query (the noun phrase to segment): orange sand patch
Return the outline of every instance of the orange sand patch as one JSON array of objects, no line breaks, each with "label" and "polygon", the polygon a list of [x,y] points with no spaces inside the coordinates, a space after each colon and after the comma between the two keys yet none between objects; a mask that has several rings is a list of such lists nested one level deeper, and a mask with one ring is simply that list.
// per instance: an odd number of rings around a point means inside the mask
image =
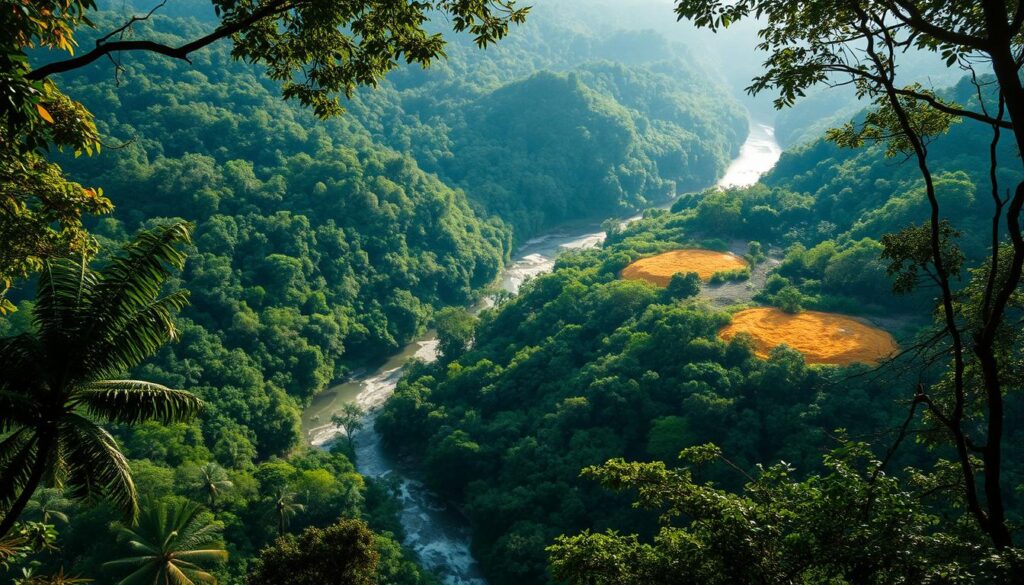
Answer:
[{"label": "orange sand patch", "polygon": [[844,365],[856,362],[875,363],[893,354],[899,348],[892,336],[883,330],[866,325],[853,318],[837,314],[811,311],[789,314],[775,308],[762,307],[741,311],[732,316],[732,322],[719,332],[721,338],[728,340],[743,332],[749,333],[753,338],[756,356],[766,358],[772,348],[784,344],[803,353],[808,364],[823,364]]},{"label": "orange sand patch", "polygon": [[700,249],[685,249],[667,252],[662,254],[637,260],[622,270],[621,278],[633,280],[644,280],[659,286],[666,286],[674,274],[696,272],[702,280],[707,281],[717,272],[746,268],[748,264],[743,258],[731,253]]}]

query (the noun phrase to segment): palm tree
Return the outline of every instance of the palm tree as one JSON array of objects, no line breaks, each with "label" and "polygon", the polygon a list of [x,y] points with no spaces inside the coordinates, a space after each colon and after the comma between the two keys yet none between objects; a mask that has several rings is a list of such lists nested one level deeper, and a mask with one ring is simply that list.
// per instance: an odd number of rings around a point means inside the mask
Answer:
[{"label": "palm tree", "polygon": [[305,507],[300,503],[296,502],[297,494],[284,488],[280,488],[275,495],[274,502],[278,523],[279,536],[283,536],[287,527],[288,521],[297,513],[304,511]]},{"label": "palm tree", "polygon": [[140,515],[136,526],[118,525],[116,530],[121,541],[126,542],[131,551],[130,556],[103,564],[107,568],[131,570],[117,585],[169,584],[180,585],[195,585],[199,583],[216,583],[216,578],[208,572],[208,565],[225,562],[228,556],[221,535],[221,523],[208,521],[200,515],[202,508],[197,504],[182,499],[146,506]]},{"label": "palm tree", "polygon": [[211,509],[215,506],[217,497],[224,491],[233,487],[233,482],[228,479],[228,475],[224,468],[213,462],[208,462],[199,468],[199,475],[195,485],[207,498],[208,504]]},{"label": "palm tree", "polygon": [[56,260],[45,263],[38,278],[36,302],[32,312],[34,330],[0,340],[0,470],[0,536],[8,534],[40,483],[65,488],[72,499],[104,497],[133,519],[138,513],[137,497],[128,463],[111,435],[98,423],[134,424],[151,420],[167,423],[189,420],[199,412],[203,403],[192,394],[143,381],[118,379],[178,334],[172,317],[187,304],[187,291],[159,294],[173,270],[181,270],[186,256],[179,248],[190,242],[190,223],[177,222],[139,233],[100,270],[93,270],[84,261]]},{"label": "palm tree", "polygon": [[37,491],[33,497],[26,506],[25,510],[28,512],[34,512],[38,513],[40,520],[45,524],[53,524],[53,521],[59,521],[66,524],[70,521],[65,509],[71,506],[71,501],[65,497],[61,490],[54,488],[44,488]]}]

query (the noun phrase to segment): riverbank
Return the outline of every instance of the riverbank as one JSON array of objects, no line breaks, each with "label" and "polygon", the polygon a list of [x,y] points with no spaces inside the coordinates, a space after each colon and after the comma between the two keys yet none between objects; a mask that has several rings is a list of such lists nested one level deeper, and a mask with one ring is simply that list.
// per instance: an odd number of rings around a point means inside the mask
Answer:
[{"label": "riverbank", "polygon": [[[484,579],[470,552],[470,531],[461,517],[437,498],[418,480],[408,477],[383,449],[380,438],[373,427],[375,409],[382,405],[393,392],[403,373],[404,366],[411,358],[430,362],[437,358],[437,342],[429,332],[386,360],[384,364],[373,371],[331,388],[317,396],[303,414],[303,430],[309,443],[316,446],[325,446],[341,434],[329,422],[331,414],[347,402],[354,402],[370,412],[365,426],[356,439],[357,470],[366,477],[395,482],[402,509],[401,518],[406,535],[404,544],[413,550],[423,565],[440,576],[446,585],[485,585]],[[501,289],[513,294],[529,279],[552,270],[558,256],[565,251],[592,248],[604,242],[605,232],[598,224],[559,228],[528,241],[515,253],[513,261],[503,272],[498,283]],[[751,121],[751,132],[737,157],[717,185],[724,188],[752,184],[778,160],[782,150],[774,140],[772,127]],[[623,221],[627,223],[641,217],[636,215]]]}]

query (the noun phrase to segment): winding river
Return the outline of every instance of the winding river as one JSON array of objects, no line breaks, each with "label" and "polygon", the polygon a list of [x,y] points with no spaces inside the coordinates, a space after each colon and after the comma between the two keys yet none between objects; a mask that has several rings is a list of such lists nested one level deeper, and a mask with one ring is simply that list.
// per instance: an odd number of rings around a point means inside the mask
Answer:
[{"label": "winding river", "polygon": [[[465,520],[431,493],[420,481],[407,475],[383,450],[380,437],[374,429],[376,411],[393,392],[403,372],[404,365],[412,358],[431,361],[437,358],[437,342],[431,331],[408,345],[373,372],[358,372],[349,380],[318,395],[303,414],[303,429],[310,444],[323,447],[337,438],[339,433],[329,422],[330,416],[346,402],[355,402],[369,412],[364,429],[356,436],[357,470],[365,476],[395,482],[402,509],[401,520],[406,533],[404,544],[415,553],[423,566],[439,575],[446,585],[486,585],[470,550],[470,532]],[[567,250],[592,248],[600,244],[606,235],[596,225],[563,228],[530,240],[516,252],[513,263],[501,274],[501,288],[515,294],[526,280],[552,270],[557,255]],[[751,185],[774,165],[782,153],[771,126],[752,121],[748,138],[718,184],[722,187]]]}]

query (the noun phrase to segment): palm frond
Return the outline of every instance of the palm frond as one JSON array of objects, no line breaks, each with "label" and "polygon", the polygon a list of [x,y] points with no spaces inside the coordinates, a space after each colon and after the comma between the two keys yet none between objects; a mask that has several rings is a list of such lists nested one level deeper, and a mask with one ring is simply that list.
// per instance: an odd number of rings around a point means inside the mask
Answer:
[{"label": "palm frond", "polygon": [[39,336],[47,345],[58,346],[65,346],[70,343],[83,324],[83,316],[82,305],[97,281],[95,273],[81,260],[60,258],[46,262],[39,276],[37,287],[37,294],[33,312],[33,320]]},{"label": "palm frond", "polygon": [[75,393],[73,402],[84,407],[91,415],[112,422],[127,424],[135,424],[146,421],[158,421],[166,424],[191,420],[201,412],[204,405],[201,399],[186,391],[171,389],[158,384],[135,380],[107,380],[93,383]]},{"label": "palm frond", "polygon": [[218,523],[210,523],[206,524],[199,522],[197,517],[184,529],[180,531],[179,536],[175,542],[176,546],[181,549],[189,550],[199,547],[215,544],[222,544],[220,537],[220,533],[223,527]]},{"label": "palm frond", "polygon": [[179,552],[175,554],[175,558],[183,560],[190,563],[215,562],[225,562],[228,558],[228,554],[226,550],[222,549],[201,549],[199,550],[188,550]]},{"label": "palm frond", "polygon": [[68,451],[67,442],[59,433],[49,465],[44,475],[45,483],[49,485],[62,490],[70,472],[67,455]]},{"label": "palm frond", "polygon": [[39,457],[44,457],[48,454],[38,452],[39,440],[38,436],[32,433],[19,434],[9,443],[5,440],[4,464],[0,468],[0,512],[5,513],[19,496],[22,488],[29,480],[32,469]]},{"label": "palm frond", "polygon": [[120,321],[117,328],[108,328],[105,338],[96,340],[87,347],[82,355],[80,368],[82,372],[100,378],[117,376],[133,368],[158,350],[163,344],[177,339],[178,331],[174,318],[188,303],[189,291],[178,291],[156,300]]},{"label": "palm frond", "polygon": [[174,270],[183,269],[186,254],[181,250],[181,245],[191,243],[192,223],[178,221],[140,232],[115,255],[108,266],[100,272],[97,284],[91,288],[87,303],[92,310],[88,338],[107,338],[108,334],[122,330],[124,321],[156,300],[164,283]]},{"label": "palm frond", "polygon": [[170,585],[195,585],[194,581],[187,576],[179,567],[172,563],[170,563],[165,567],[166,575],[166,582]]},{"label": "palm frond", "polygon": [[0,440],[0,469],[5,469],[11,461],[21,450],[26,442],[32,439],[32,432],[27,428],[19,428],[7,436]]},{"label": "palm frond", "polygon": [[150,554],[134,556],[104,564],[109,567],[140,568],[121,581],[118,585],[138,585],[157,582],[163,585],[178,583],[186,585],[198,583],[214,583],[213,577],[200,565],[207,563],[220,563],[228,559],[220,534],[221,524],[206,522],[201,514],[202,508],[197,503],[179,502],[146,503],[135,528],[120,527],[119,531],[122,536],[130,535],[132,549],[154,551]]},{"label": "palm frond", "polygon": [[136,489],[131,476],[128,460],[121,452],[112,436],[104,429],[83,416],[71,414],[61,421],[60,430],[62,439],[66,440],[69,475],[67,485],[71,496],[80,499],[91,499],[104,498],[122,511],[132,522],[138,516],[138,502]]},{"label": "palm frond", "polygon": [[192,584],[204,583],[209,584],[216,584],[217,582],[216,577],[207,572],[200,570],[189,570],[185,571]]},{"label": "palm frond", "polygon": [[[154,565],[154,563],[146,563],[123,579],[118,581],[117,585],[152,585],[158,582],[159,571]],[[120,561],[113,561],[104,564],[105,567],[117,564]]]},{"label": "palm frond", "polygon": [[38,403],[25,393],[14,390],[0,388],[0,433],[14,429],[31,426],[41,418]]},{"label": "palm frond", "polygon": [[132,557],[110,561],[103,563],[103,566],[107,568],[136,568],[153,562],[161,558],[157,555],[150,555],[148,556],[140,556]]}]

